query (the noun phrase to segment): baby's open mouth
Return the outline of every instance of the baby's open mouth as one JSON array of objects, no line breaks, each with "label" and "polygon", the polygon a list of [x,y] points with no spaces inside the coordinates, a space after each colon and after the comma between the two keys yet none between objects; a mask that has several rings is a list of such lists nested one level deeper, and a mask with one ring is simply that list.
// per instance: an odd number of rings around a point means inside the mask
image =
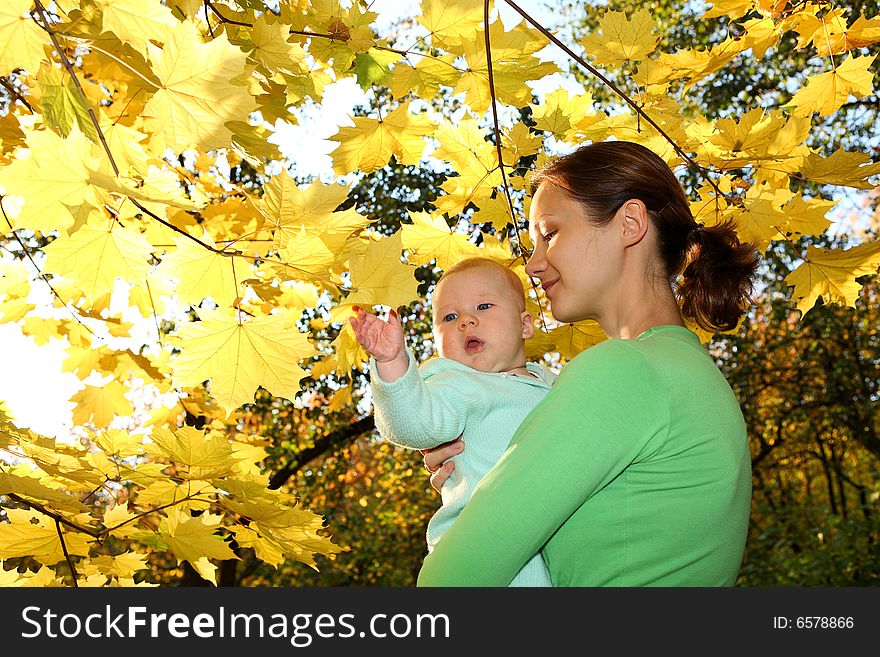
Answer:
[{"label": "baby's open mouth", "polygon": [[467,353],[473,353],[477,352],[481,350],[484,344],[480,339],[473,337],[469,337],[466,342],[465,349]]}]

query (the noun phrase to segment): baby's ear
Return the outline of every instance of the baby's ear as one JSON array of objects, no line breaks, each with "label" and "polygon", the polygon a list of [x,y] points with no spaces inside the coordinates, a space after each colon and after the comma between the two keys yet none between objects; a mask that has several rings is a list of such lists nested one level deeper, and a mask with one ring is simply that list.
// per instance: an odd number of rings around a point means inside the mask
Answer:
[{"label": "baby's ear", "polygon": [[521,314],[522,330],[522,335],[523,339],[528,339],[534,336],[535,330],[535,323],[533,315],[527,311],[523,311]]}]

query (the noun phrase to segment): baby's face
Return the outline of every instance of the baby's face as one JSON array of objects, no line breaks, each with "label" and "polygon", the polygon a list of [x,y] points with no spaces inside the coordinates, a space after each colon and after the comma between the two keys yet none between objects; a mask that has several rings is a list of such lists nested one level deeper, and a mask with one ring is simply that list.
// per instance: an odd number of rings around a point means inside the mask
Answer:
[{"label": "baby's face", "polygon": [[503,272],[490,267],[476,267],[455,273],[440,282],[435,290],[433,301],[434,337],[440,356],[454,360],[483,372],[500,372],[523,366],[525,361],[524,340],[532,335],[534,330],[531,315],[522,310],[521,303]]}]

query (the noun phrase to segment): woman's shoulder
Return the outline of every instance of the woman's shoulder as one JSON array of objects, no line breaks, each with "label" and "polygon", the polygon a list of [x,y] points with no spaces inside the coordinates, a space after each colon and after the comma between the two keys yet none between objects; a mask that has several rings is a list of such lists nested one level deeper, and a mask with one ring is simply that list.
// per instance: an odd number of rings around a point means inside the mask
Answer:
[{"label": "woman's shoulder", "polygon": [[652,377],[650,359],[635,341],[622,339],[608,339],[579,353],[562,367],[556,383],[590,380],[613,380],[620,381]]}]

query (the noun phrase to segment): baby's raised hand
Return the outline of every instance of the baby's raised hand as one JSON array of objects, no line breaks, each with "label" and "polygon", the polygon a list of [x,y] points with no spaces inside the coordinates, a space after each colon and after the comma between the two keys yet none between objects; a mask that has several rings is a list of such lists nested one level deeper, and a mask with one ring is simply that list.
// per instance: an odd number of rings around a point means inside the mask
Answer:
[{"label": "baby's raised hand", "polygon": [[387,322],[355,305],[353,309],[356,315],[348,320],[354,330],[355,336],[360,345],[375,358],[378,363],[388,363],[405,357],[405,345],[402,325],[396,312],[391,309]]}]

